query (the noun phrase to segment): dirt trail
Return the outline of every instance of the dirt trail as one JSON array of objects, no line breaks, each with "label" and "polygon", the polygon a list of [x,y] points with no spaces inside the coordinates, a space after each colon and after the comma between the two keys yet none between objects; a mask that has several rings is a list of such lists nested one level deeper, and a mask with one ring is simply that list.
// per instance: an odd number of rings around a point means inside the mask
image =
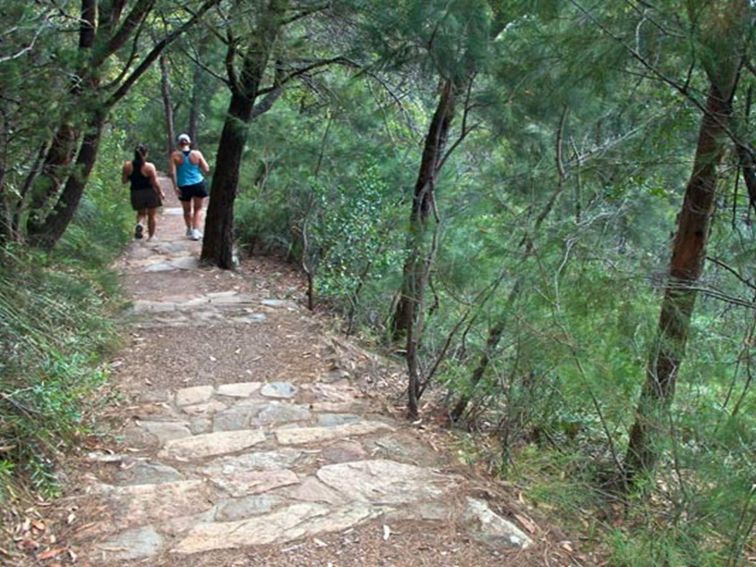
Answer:
[{"label": "dirt trail", "polygon": [[268,260],[252,259],[233,272],[198,267],[199,243],[187,239],[180,209],[171,194],[153,241],[135,240],[117,265],[134,305],[125,318],[130,327],[130,342],[112,362],[115,384],[124,397],[114,419],[119,425],[112,444],[87,453],[79,468],[82,472],[66,502],[77,510],[76,528],[69,542],[78,553],[78,565],[253,566],[462,566],[512,565],[567,564],[540,530],[487,497],[497,493],[474,481],[453,458],[426,442],[421,432],[383,412],[380,398],[361,388],[358,366],[347,359],[360,349],[327,332],[324,323],[301,306],[301,280],[292,269]]}]

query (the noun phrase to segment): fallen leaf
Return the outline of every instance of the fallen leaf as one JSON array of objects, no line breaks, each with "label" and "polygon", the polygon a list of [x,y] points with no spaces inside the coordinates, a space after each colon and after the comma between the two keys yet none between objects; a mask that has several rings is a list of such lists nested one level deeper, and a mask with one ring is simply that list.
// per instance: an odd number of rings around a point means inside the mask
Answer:
[{"label": "fallen leaf", "polygon": [[17,546],[23,550],[31,550],[36,549],[40,547],[39,543],[33,540],[27,538],[20,541]]},{"label": "fallen leaf", "polygon": [[535,534],[537,530],[537,526],[528,518],[519,514],[514,513],[514,516],[527,531],[532,534]]},{"label": "fallen leaf", "polygon": [[37,556],[37,559],[41,560],[45,560],[53,558],[65,552],[67,548],[56,548],[49,550],[42,553]]},{"label": "fallen leaf", "polygon": [[562,541],[561,543],[560,541],[560,546],[567,551],[571,553],[575,550],[571,547],[571,542],[567,541]]},{"label": "fallen leaf", "polygon": [[32,522],[32,526],[36,529],[40,531],[44,531],[46,528],[44,521],[40,520],[35,520],[33,521]]}]

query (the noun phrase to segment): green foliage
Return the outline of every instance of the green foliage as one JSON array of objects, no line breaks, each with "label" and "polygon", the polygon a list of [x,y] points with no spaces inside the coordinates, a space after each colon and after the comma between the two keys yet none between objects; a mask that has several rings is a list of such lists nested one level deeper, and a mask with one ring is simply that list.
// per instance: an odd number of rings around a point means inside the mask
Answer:
[{"label": "green foliage", "polygon": [[105,355],[117,344],[118,332],[110,317],[118,305],[118,286],[115,275],[105,268],[125,244],[133,217],[128,202],[128,191],[120,187],[121,136],[114,130],[104,145],[102,158],[94,172],[74,221],[52,257],[9,244],[1,250],[0,287],[0,497],[10,497],[12,484],[18,481],[27,482],[44,495],[56,495],[55,462],[61,451],[81,438],[91,427],[88,417],[96,398],[93,394],[103,389],[108,375],[100,366]]},{"label": "green foliage", "polygon": [[106,317],[107,311],[113,307],[102,284],[108,280],[99,270],[87,269],[83,264],[71,265],[54,264],[41,256],[33,259],[25,252],[7,248],[2,251],[3,267],[0,271],[0,348],[0,446],[2,453],[2,493],[7,495],[9,482],[14,474],[29,479],[38,491],[52,495],[56,489],[53,464],[60,450],[87,430],[87,399],[105,383],[106,373],[97,367],[108,348],[113,345],[117,335],[116,330]]}]

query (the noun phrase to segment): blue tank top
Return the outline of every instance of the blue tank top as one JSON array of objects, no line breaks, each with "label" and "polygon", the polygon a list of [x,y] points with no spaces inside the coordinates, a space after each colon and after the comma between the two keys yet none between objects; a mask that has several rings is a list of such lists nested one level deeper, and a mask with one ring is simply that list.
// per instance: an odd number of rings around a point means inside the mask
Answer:
[{"label": "blue tank top", "polygon": [[182,163],[177,168],[177,183],[179,187],[183,187],[197,184],[203,181],[204,179],[198,164],[193,164],[189,159],[190,151],[182,151],[183,157]]}]

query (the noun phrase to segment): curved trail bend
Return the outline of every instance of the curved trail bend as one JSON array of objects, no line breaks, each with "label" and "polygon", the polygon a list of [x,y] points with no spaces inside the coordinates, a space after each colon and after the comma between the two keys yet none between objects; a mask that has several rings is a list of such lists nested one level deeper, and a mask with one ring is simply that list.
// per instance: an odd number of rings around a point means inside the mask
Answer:
[{"label": "curved trail bend", "polygon": [[112,445],[87,454],[78,493],[73,496],[83,528],[76,532],[75,547],[83,565],[324,565],[462,566],[515,564],[542,564],[543,552],[537,535],[525,533],[477,495],[486,494],[450,456],[435,450],[416,429],[381,412],[382,404],[358,388],[358,372],[344,360],[344,341],[326,334],[323,323],[300,306],[301,284],[294,270],[263,258],[248,261],[235,273],[197,266],[200,244],[186,238],[180,209],[169,190],[169,206],[162,211],[155,241],[134,241],[117,265],[133,304],[125,323],[130,325],[130,343],[113,362],[115,384],[127,401],[115,410],[119,429]]}]

